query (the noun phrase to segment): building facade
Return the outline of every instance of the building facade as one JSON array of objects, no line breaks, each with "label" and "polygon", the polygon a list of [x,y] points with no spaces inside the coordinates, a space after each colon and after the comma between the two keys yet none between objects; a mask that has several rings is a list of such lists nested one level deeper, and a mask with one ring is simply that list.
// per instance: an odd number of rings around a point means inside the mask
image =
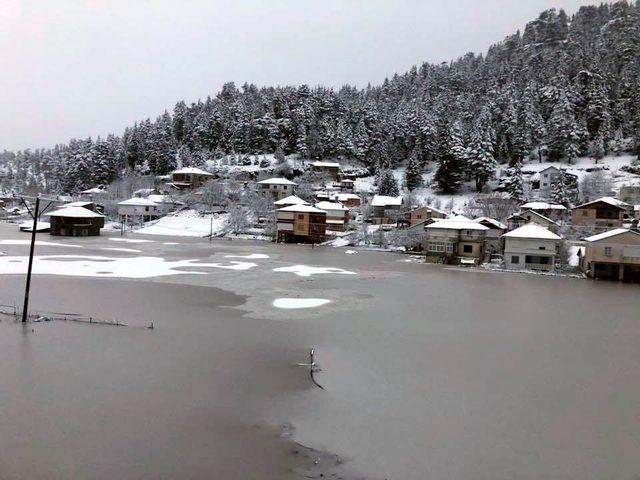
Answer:
[{"label": "building facade", "polygon": [[506,268],[516,270],[554,271],[559,252],[560,244],[562,237],[539,225],[530,223],[516,229],[503,235],[504,245],[504,252],[503,254]]},{"label": "building facade", "polygon": [[288,243],[320,243],[325,240],[326,230],[326,212],[308,205],[294,205],[276,210],[277,230],[277,241]]},{"label": "building facade", "polygon": [[594,235],[585,239],[584,253],[579,260],[580,269],[590,278],[627,281],[636,283],[640,282],[640,231],[637,231],[637,221],[631,229],[620,228]]}]

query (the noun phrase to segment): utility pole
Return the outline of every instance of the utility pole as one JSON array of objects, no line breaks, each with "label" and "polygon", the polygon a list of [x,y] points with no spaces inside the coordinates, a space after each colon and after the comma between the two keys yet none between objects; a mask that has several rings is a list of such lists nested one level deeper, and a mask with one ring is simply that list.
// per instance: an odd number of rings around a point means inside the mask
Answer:
[{"label": "utility pole", "polygon": [[41,215],[45,212],[53,205],[56,200],[54,199],[47,199],[49,202],[41,212],[40,209],[40,196],[35,196],[35,203],[34,211],[31,211],[28,204],[25,200],[25,198],[34,198],[34,197],[26,197],[22,196],[20,199],[29,212],[33,219],[28,266],[23,308],[22,317],[22,323],[26,323],[28,316],[28,310],[30,289],[35,243],[39,217]]},{"label": "utility pole", "polygon": [[210,224],[210,234],[209,238],[211,244],[212,241],[213,229],[213,212],[211,213]]},{"label": "utility pole", "polygon": [[40,198],[36,197],[33,215],[33,225],[31,235],[31,239],[29,257],[27,275],[22,316],[22,323],[26,323],[28,315],[28,310],[30,287],[34,252],[36,236],[40,202]]}]

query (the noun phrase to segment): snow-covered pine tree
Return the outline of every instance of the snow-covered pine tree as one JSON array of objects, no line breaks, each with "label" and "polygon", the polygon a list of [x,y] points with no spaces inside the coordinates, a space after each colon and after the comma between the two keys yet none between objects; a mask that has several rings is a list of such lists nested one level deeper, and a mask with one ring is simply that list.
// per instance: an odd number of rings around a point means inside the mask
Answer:
[{"label": "snow-covered pine tree", "polygon": [[392,196],[399,196],[399,189],[398,184],[391,170],[387,169],[382,169],[378,174],[377,182],[378,186],[377,192],[379,195]]},{"label": "snow-covered pine tree", "polygon": [[445,193],[454,193],[460,188],[463,178],[466,159],[466,150],[463,144],[461,126],[459,121],[455,121],[451,125],[444,121],[439,128],[438,143],[436,158],[438,165],[437,169],[434,175],[434,181],[438,189]]},{"label": "snow-covered pine tree", "polygon": [[479,121],[474,125],[469,145],[466,154],[467,166],[471,175],[475,180],[476,191],[481,192],[483,188],[494,173],[497,163],[493,155],[493,149],[491,129],[489,118],[481,116]]},{"label": "snow-covered pine tree", "polygon": [[510,195],[511,198],[520,201],[524,199],[524,191],[522,171],[522,166],[521,162],[517,162],[505,172],[505,176],[501,183],[503,190]]},{"label": "snow-covered pine tree", "polygon": [[405,183],[408,190],[412,191],[422,185],[422,179],[423,167],[421,162],[416,148],[415,147],[407,162],[405,173]]}]

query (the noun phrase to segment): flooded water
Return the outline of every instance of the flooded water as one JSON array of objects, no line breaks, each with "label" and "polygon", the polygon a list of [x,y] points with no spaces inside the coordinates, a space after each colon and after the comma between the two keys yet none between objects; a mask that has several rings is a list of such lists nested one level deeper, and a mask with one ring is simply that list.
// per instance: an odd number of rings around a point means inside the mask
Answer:
[{"label": "flooded water", "polygon": [[[633,479],[640,473],[640,299],[638,286],[529,275],[479,272],[411,262],[406,256],[362,251],[351,256],[339,249],[234,241],[205,242],[200,240],[139,236],[154,242],[130,243],[99,239],[54,239],[75,246],[41,245],[36,255],[74,255],[59,264],[86,262],[80,270],[94,271],[93,277],[35,275],[31,301],[34,309],[78,313],[127,322],[129,328],[57,322],[21,325],[5,319],[0,325],[0,479],[113,478],[194,478],[256,479],[299,478],[308,472],[293,441],[341,456],[344,465],[319,455],[321,473],[376,479]],[[178,274],[136,279],[98,278],[104,266],[92,270],[91,257],[125,258],[158,257],[171,262],[194,260]],[[0,273],[0,304],[20,302],[25,276]],[[27,254],[27,245],[1,243],[2,239],[27,239],[6,225],[0,225],[0,247],[6,261]],[[325,391],[311,384],[304,363],[312,346],[322,370],[315,376]],[[305,302],[313,308],[276,308],[272,302],[281,298],[330,300]],[[242,270],[197,266],[206,263],[227,266],[231,261],[255,264]],[[126,260],[145,269],[149,260]],[[143,328],[153,320],[155,329]]]}]

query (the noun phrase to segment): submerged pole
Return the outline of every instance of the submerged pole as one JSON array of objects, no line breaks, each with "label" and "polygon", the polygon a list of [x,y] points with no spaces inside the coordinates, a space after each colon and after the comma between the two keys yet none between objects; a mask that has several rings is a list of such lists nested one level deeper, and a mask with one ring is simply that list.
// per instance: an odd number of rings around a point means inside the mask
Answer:
[{"label": "submerged pole", "polygon": [[30,288],[32,269],[34,252],[38,219],[40,198],[36,196],[35,204],[35,208],[33,216],[33,224],[28,264],[26,284],[25,289],[23,310],[22,315],[22,323],[26,323],[28,315],[28,309]]}]

